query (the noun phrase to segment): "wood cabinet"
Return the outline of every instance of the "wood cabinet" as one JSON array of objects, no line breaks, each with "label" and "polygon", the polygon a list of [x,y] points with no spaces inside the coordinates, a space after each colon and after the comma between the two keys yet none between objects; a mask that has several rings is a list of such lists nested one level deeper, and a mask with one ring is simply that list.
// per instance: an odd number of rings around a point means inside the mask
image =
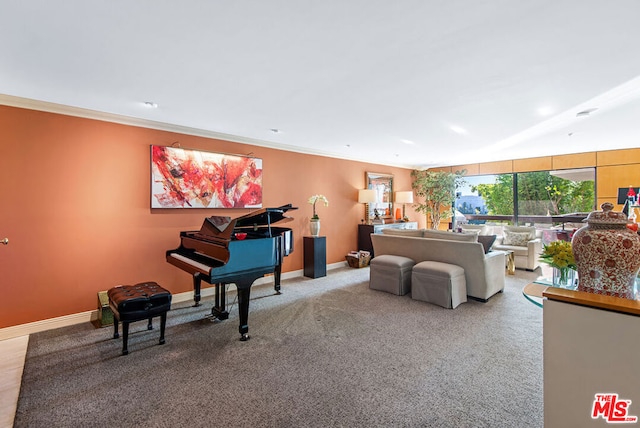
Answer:
[{"label": "wood cabinet", "polygon": [[401,222],[397,223],[381,224],[368,225],[362,224],[358,225],[358,250],[370,251],[372,258],[374,254],[370,236],[373,233],[382,233],[382,230],[386,228],[397,229],[409,229],[418,230],[418,222]]},{"label": "wood cabinet", "polygon": [[[638,335],[640,328],[640,301],[548,287],[544,292],[543,313],[543,328],[544,427],[579,427],[606,426],[605,420],[593,419],[592,410],[598,395],[618,394],[618,401],[631,399],[633,403],[628,409],[631,417],[640,415],[640,384],[638,380],[638,357],[640,350]],[[602,409],[606,409],[606,402],[602,402]]]}]

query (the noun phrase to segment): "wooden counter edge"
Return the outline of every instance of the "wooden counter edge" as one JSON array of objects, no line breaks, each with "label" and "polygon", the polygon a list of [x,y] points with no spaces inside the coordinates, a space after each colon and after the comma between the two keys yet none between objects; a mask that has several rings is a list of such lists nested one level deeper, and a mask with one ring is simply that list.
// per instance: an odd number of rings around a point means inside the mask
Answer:
[{"label": "wooden counter edge", "polygon": [[570,290],[553,287],[548,287],[542,293],[543,297],[553,300],[576,304],[595,308],[608,310],[633,315],[640,316],[640,301],[596,294],[587,292]]}]

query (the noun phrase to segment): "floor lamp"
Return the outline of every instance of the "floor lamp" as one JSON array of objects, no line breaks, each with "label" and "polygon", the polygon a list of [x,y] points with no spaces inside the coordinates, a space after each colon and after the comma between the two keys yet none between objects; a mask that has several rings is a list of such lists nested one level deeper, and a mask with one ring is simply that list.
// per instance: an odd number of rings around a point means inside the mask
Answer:
[{"label": "floor lamp", "polygon": [[406,215],[405,208],[406,203],[413,204],[413,191],[399,191],[395,193],[395,203],[402,203],[402,222],[410,221]]},{"label": "floor lamp", "polygon": [[369,204],[377,202],[376,191],[373,189],[360,189],[358,195],[358,203],[365,203],[365,224],[369,225],[371,223],[369,209]]}]

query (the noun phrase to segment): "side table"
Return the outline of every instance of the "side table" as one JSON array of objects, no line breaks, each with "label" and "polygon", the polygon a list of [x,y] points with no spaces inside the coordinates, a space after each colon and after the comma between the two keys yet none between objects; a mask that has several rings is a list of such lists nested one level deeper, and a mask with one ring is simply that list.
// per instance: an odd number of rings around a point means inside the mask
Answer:
[{"label": "side table", "polygon": [[322,236],[304,236],[303,239],[304,265],[304,277],[317,278],[326,276],[326,237]]},{"label": "side table", "polygon": [[507,272],[510,276],[515,274],[515,255],[513,250],[505,250],[506,254],[506,264]]}]

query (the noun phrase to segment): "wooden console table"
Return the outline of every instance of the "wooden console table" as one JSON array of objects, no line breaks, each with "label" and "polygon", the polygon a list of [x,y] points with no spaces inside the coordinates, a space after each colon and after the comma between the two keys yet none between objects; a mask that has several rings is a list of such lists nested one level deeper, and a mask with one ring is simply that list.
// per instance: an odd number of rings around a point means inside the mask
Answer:
[{"label": "wooden console table", "polygon": [[382,233],[382,230],[386,228],[397,229],[407,229],[418,230],[418,222],[397,222],[399,223],[377,224],[368,225],[364,224],[358,224],[358,250],[370,251],[372,258],[374,254],[370,236],[373,233]]}]

